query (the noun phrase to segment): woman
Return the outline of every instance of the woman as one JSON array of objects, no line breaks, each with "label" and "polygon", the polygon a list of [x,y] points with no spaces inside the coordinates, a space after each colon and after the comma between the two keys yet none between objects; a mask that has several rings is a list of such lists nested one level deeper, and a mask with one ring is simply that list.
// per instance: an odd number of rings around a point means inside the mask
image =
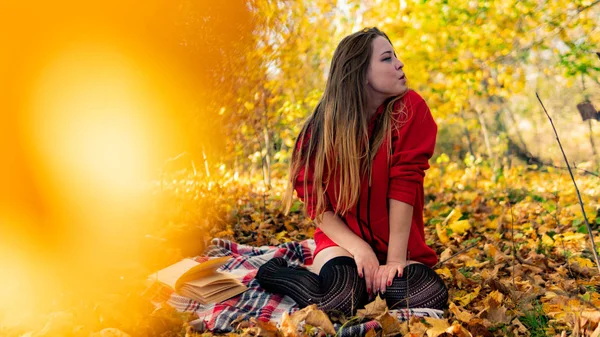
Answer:
[{"label": "woman", "polygon": [[343,39],[335,50],[323,96],[298,137],[290,168],[290,178],[286,200],[288,211],[294,189],[304,203],[308,214],[316,223],[313,272],[302,268],[289,268],[283,258],[272,259],[259,269],[256,277],[263,289],[292,297],[302,308],[314,303],[324,310],[339,310],[348,316],[364,306],[375,293],[380,293],[390,308],[423,307],[442,309],[446,307],[448,294],[443,281],[431,268],[437,261],[436,253],[425,244],[423,221],[423,178],[435,146],[437,127],[425,102],[417,93],[408,89],[402,61],[398,60],[387,35],[376,28],[368,28],[350,35]]}]

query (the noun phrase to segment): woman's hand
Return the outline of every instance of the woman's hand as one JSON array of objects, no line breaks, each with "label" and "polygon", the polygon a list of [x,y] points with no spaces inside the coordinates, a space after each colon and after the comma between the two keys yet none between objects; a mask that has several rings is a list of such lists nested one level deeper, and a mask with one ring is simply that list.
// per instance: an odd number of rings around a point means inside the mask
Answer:
[{"label": "woman's hand", "polygon": [[362,279],[364,277],[369,295],[372,293],[377,285],[376,280],[376,274],[379,268],[379,262],[374,252],[370,246],[365,242],[362,244],[357,246],[350,251],[356,263],[359,275]]},{"label": "woman's hand", "polygon": [[406,261],[392,262],[394,261],[388,261],[387,264],[379,266],[375,278],[374,286],[375,291],[377,291],[383,294],[386,290],[387,286],[391,285],[393,280],[396,276],[401,277],[403,274],[404,269],[407,265]]}]

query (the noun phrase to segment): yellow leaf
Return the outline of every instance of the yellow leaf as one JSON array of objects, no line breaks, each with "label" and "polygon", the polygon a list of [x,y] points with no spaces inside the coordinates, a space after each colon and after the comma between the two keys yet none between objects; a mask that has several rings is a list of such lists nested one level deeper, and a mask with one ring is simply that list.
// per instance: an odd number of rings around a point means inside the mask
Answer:
[{"label": "yellow leaf", "polygon": [[383,331],[383,335],[387,336],[388,335],[393,335],[401,332],[402,327],[398,319],[392,316],[386,311],[386,312],[376,318],[376,319],[381,325]]},{"label": "yellow leaf", "polygon": [[494,220],[490,221],[488,221],[484,223],[487,228],[493,229],[497,229],[498,227],[498,222],[500,218],[495,218]]},{"label": "yellow leaf", "polygon": [[580,265],[578,266],[585,267],[593,268],[595,267],[595,263],[590,260],[586,258],[578,257],[576,257],[572,259],[576,261],[574,262]]},{"label": "yellow leaf", "polygon": [[470,313],[462,310],[453,303],[450,303],[449,308],[450,312],[452,312],[458,320],[463,321],[461,322],[469,323],[473,317],[474,316]]},{"label": "yellow leaf", "polygon": [[460,208],[454,208],[448,215],[445,219],[443,223],[443,225],[457,221],[462,217],[462,212],[458,209]]},{"label": "yellow leaf", "polygon": [[322,329],[328,334],[335,335],[335,330],[328,316],[321,310],[317,308],[316,304],[314,304],[295,312],[290,318],[289,322],[285,323],[287,327],[292,328],[297,327],[300,322],[304,321],[308,324]]},{"label": "yellow leaf", "polygon": [[468,260],[465,264],[466,267],[469,267],[480,268],[488,264],[489,264],[490,261],[477,262],[477,261],[473,259],[474,260]]},{"label": "yellow leaf", "polygon": [[441,275],[448,279],[451,279],[453,275],[451,271],[446,267],[442,268],[439,268],[435,270],[438,275]]},{"label": "yellow leaf", "polygon": [[357,316],[361,317],[374,318],[386,312],[388,308],[387,309],[387,304],[385,300],[381,299],[379,295],[377,295],[376,299],[372,302],[366,305],[364,309],[359,309],[357,312]]},{"label": "yellow leaf", "polygon": [[484,299],[484,303],[488,306],[492,308],[496,308],[500,306],[503,301],[504,295],[497,290],[495,290],[488,294],[486,298]]},{"label": "yellow leaf", "polygon": [[452,257],[453,253],[452,249],[450,248],[446,248],[440,255],[439,259],[440,261],[444,261]]},{"label": "yellow leaf", "polygon": [[485,252],[487,257],[492,257],[492,259],[495,255],[497,250],[495,246],[491,244],[485,244],[484,247],[484,252]]},{"label": "yellow leaf", "polygon": [[472,337],[472,334],[465,328],[458,324],[453,324],[451,327],[447,328],[445,332],[453,336],[464,337]]},{"label": "yellow leaf", "polygon": [[277,241],[278,240],[282,240],[280,239],[284,238],[287,233],[287,231],[282,231],[276,234]]},{"label": "yellow leaf", "polygon": [[542,243],[548,246],[552,246],[554,245],[554,241],[551,237],[546,234],[545,233],[542,237]]},{"label": "yellow leaf", "polygon": [[458,234],[462,234],[470,228],[471,228],[471,226],[468,220],[459,220],[461,221],[456,221],[450,224],[449,226],[452,230],[453,232]]},{"label": "yellow leaf", "polygon": [[438,319],[430,317],[426,317],[424,318],[427,324],[431,326],[431,327],[427,329],[426,333],[428,337],[436,337],[446,332],[446,331],[450,326],[447,320],[445,319]]},{"label": "yellow leaf", "polygon": [[459,301],[463,307],[466,306],[474,299],[478,296],[481,289],[480,285],[479,287],[475,288],[474,291],[463,296],[455,299]]},{"label": "yellow leaf", "polygon": [[440,241],[442,244],[446,244],[449,242],[449,238],[446,233],[445,229],[443,228],[442,227],[441,223],[438,222],[436,225],[436,232]]},{"label": "yellow leaf", "polygon": [[315,309],[309,311],[307,316],[305,320],[307,324],[309,324],[323,329],[324,332],[331,335],[335,335],[336,333],[332,323],[329,318],[327,314],[321,310],[317,309],[315,305]]},{"label": "yellow leaf", "polygon": [[287,312],[284,312],[281,319],[280,328],[281,332],[286,336],[291,337],[296,337],[297,335],[297,326],[296,324],[291,318]]},{"label": "yellow leaf", "polygon": [[562,240],[566,242],[574,241],[578,242],[582,240],[585,240],[586,234],[580,233],[567,232],[562,235]]}]

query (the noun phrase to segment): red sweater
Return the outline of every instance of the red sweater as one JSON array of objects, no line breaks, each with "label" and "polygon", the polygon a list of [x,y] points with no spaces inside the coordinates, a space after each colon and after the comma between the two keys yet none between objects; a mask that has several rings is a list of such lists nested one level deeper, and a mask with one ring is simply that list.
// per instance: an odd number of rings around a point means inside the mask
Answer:
[{"label": "red sweater", "polygon": [[[341,218],[353,232],[371,245],[380,261],[386,262],[389,238],[389,209],[388,199],[394,199],[413,205],[413,214],[408,245],[408,258],[432,267],[438,260],[437,255],[425,242],[423,215],[424,198],[423,183],[425,172],[429,167],[428,161],[432,156],[436,142],[437,126],[427,105],[420,95],[411,90],[401,100],[405,105],[406,115],[402,113],[400,100],[394,105],[393,120],[404,124],[398,129],[392,129],[392,156],[389,162],[387,156],[390,145],[385,139],[372,162],[372,182],[369,188],[367,175],[362,178],[359,202]],[[300,199],[307,204],[308,214],[312,220],[315,216],[316,200],[313,196],[312,173],[310,169],[307,179],[307,191],[304,190],[304,177],[305,167],[302,167],[295,184],[295,189]],[[329,202],[326,210],[334,210],[337,204],[336,189],[339,179],[335,173],[326,192]],[[316,253],[322,249],[335,244],[317,227],[315,234],[317,249]],[[369,123],[369,135],[370,137],[378,116],[382,114],[385,106],[381,105]],[[297,143],[299,148],[309,136],[308,131],[305,138]]]}]

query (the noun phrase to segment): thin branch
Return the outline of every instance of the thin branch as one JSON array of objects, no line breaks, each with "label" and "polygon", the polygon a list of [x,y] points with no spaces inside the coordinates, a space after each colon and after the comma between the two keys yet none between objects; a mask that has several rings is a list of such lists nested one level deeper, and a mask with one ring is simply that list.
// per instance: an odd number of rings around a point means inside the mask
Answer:
[{"label": "thin branch", "polygon": [[[573,164],[574,168],[580,171],[585,175],[591,175],[600,178],[600,174],[595,173],[581,168],[576,167],[575,163],[574,166]],[[547,166],[559,169],[565,170],[569,170],[569,168],[568,167],[564,167],[553,165],[554,164],[543,163],[544,166]]]},{"label": "thin branch", "polygon": [[600,272],[600,260],[597,253],[593,235],[593,232],[586,215],[583,202],[572,171],[565,153],[561,143],[556,129],[552,120],[539,96],[536,91],[536,96],[542,107],[551,124],[555,134],[558,143],[562,153],[571,177],[575,187],[581,209],[591,242],[592,248],[598,269]]},{"label": "thin branch", "polygon": [[460,254],[473,248],[477,246],[478,244],[476,243],[472,245],[461,250],[454,254],[450,257],[442,261],[440,261],[435,265],[431,268],[434,269],[438,267],[449,260],[454,258]]},{"label": "thin branch", "polygon": [[513,285],[516,290],[515,279],[515,262],[517,254],[516,251],[514,237],[514,220],[512,204],[509,199],[509,204],[511,215],[511,237],[513,258],[512,263],[512,275]]}]

